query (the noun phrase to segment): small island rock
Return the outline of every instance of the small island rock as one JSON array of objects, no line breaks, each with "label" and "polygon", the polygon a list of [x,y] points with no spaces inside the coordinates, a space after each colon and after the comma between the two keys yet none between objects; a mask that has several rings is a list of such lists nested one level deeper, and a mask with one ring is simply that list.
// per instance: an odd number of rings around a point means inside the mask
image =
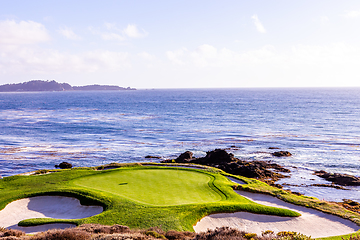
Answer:
[{"label": "small island rock", "polygon": [[348,174],[332,173],[329,173],[325,171],[321,170],[322,171],[315,171],[315,173],[314,174],[320,177],[339,185],[348,186],[360,186],[360,177],[356,177]]},{"label": "small island rock", "polygon": [[278,152],[273,152],[272,155],[278,157],[288,157],[293,155],[289,152],[287,151],[276,151]]},{"label": "small island rock", "polygon": [[149,155],[145,156],[145,158],[150,159],[161,159],[161,157],[159,156],[154,156]]},{"label": "small island rock", "polygon": [[55,165],[56,168],[67,169],[72,168],[72,164],[67,162],[63,162],[58,165]]}]

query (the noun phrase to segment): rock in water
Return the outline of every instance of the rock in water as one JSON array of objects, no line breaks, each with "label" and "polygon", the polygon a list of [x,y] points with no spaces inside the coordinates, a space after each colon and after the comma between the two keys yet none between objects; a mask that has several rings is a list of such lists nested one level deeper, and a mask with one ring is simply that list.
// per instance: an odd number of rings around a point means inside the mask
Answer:
[{"label": "rock in water", "polygon": [[72,168],[72,164],[67,162],[63,162],[58,165],[55,165],[56,168],[67,169]]},{"label": "rock in water", "polygon": [[161,159],[161,157],[159,156],[154,156],[149,155],[145,156],[145,158],[150,159]]},{"label": "rock in water", "polygon": [[348,186],[360,186],[360,178],[347,174],[333,173],[329,173],[325,171],[321,170],[322,171],[315,171],[315,173],[314,174],[320,177],[339,185]]},{"label": "rock in water", "polygon": [[175,162],[179,163],[183,163],[191,161],[193,157],[193,153],[191,151],[187,151],[183,153],[179,156],[179,157],[175,159]]},{"label": "rock in water", "polygon": [[225,150],[221,149],[215,149],[215,150],[207,152],[207,154],[206,156],[202,158],[198,158],[195,160],[193,161],[196,163],[208,165],[215,164],[220,164],[229,163],[237,160],[232,153],[227,153]]},{"label": "rock in water", "polygon": [[273,156],[280,157],[288,157],[293,155],[289,152],[287,151],[286,151],[279,151],[272,153]]},{"label": "rock in water", "polygon": [[[271,163],[266,161],[248,161],[242,160],[235,158],[233,154],[229,153],[222,149],[215,149],[215,150],[207,152],[206,156],[201,158],[192,158],[192,153],[188,151],[180,155],[175,161],[177,163],[193,163],[205,165],[215,167],[232,174],[241,175],[247,177],[255,178],[263,180],[271,184],[276,180],[285,176],[278,172],[290,172],[289,170],[275,163]],[[164,162],[169,162],[171,161],[165,160]]]}]

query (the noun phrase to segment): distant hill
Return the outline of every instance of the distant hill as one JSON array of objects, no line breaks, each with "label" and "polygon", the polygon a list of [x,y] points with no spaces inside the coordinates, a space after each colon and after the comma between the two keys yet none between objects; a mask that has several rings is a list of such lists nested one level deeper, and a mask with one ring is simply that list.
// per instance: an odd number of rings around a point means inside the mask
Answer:
[{"label": "distant hill", "polygon": [[14,84],[6,84],[0,86],[0,92],[22,92],[45,91],[94,91],[121,90],[137,90],[129,87],[127,88],[111,85],[96,85],[76,86],[72,86],[67,83],[59,83],[53,80],[51,81],[36,80],[32,80],[27,82]]}]

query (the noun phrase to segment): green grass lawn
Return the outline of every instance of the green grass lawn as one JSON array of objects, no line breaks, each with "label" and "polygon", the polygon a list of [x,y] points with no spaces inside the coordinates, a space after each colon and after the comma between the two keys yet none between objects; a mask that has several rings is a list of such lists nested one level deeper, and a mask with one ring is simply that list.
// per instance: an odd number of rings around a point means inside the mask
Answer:
[{"label": "green grass lawn", "polygon": [[140,169],[136,170],[131,170],[110,172],[105,174],[91,176],[78,179],[74,181],[75,184],[84,187],[98,190],[114,194],[141,203],[160,206],[161,205],[175,205],[199,203],[213,202],[220,201],[222,197],[219,192],[215,191],[209,186],[209,182],[213,181],[214,177],[210,175],[198,172],[173,169]]},{"label": "green grass lawn", "polygon": [[61,195],[77,197],[84,204],[99,204],[104,206],[104,212],[90,218],[65,220],[59,219],[32,219],[21,221],[21,225],[26,226],[47,223],[64,222],[77,224],[92,223],[97,223],[109,225],[118,224],[125,225],[131,228],[145,229],[151,227],[159,227],[165,230],[193,231],[192,226],[203,217],[212,213],[243,211],[284,216],[298,216],[298,213],[288,210],[264,206],[253,202],[235,193],[232,188],[233,183],[220,173],[211,169],[203,170],[180,168],[171,168],[155,166],[147,167],[135,164],[131,166],[126,166],[116,169],[100,171],[89,168],[80,168],[68,170],[63,170],[49,174],[42,175],[6,177],[0,180],[0,209],[4,208],[7,204],[14,200],[26,197],[41,195]]}]

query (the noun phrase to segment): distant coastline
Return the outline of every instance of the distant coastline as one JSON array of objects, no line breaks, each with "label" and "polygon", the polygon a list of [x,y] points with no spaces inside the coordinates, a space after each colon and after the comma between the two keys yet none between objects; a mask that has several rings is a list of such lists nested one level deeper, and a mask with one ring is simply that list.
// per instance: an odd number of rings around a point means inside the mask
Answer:
[{"label": "distant coastline", "polygon": [[0,92],[26,92],[49,91],[110,91],[133,90],[137,89],[128,87],[126,88],[113,85],[96,85],[76,86],[72,86],[67,83],[59,83],[54,80],[50,81],[38,80],[34,80],[15,84],[10,84],[0,85]]}]

